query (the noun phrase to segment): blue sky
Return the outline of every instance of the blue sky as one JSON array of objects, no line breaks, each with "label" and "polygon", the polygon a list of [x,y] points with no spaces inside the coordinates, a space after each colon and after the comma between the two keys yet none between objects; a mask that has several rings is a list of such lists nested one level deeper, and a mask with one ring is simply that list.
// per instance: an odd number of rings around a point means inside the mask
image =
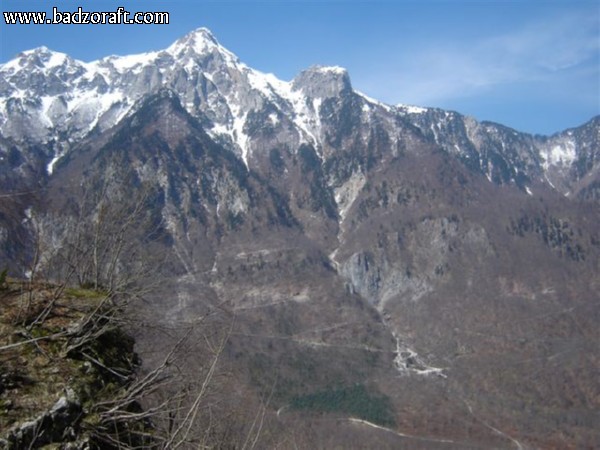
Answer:
[{"label": "blue sky", "polygon": [[513,0],[305,1],[252,1],[132,0],[106,1],[0,0],[1,10],[51,10],[54,6],[63,11],[72,11],[81,6],[88,11],[112,11],[122,5],[129,11],[169,11],[170,25],[7,25],[0,19],[0,64],[10,60],[20,51],[43,45],[85,61],[109,55],[136,53],[164,48],[191,30],[202,26],[210,28],[220,42],[250,66],[289,81],[303,69],[315,64],[341,66],[348,69],[354,87],[370,96],[391,104],[403,103],[452,109],[479,119],[496,121],[522,131],[548,134],[581,124],[600,113],[600,0]]}]

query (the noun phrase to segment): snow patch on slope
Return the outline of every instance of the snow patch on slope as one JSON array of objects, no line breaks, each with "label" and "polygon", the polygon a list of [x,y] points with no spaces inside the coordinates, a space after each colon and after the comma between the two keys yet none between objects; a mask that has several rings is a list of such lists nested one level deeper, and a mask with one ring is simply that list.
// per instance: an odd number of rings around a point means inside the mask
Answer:
[{"label": "snow patch on slope", "polygon": [[54,67],[63,65],[68,58],[67,54],[56,52],[49,52],[51,53],[46,63],[46,68],[50,69]]},{"label": "snow patch on slope", "polygon": [[339,66],[316,66],[312,69],[320,72],[336,74],[337,75],[343,75],[346,73],[346,69],[343,68]]},{"label": "snow patch on slope", "polygon": [[154,62],[158,56],[158,52],[151,52],[145,53],[123,56],[113,56],[106,59],[118,72],[122,73],[126,71],[131,70],[137,66],[139,67],[137,72],[141,71],[141,67],[145,65],[150,64]]},{"label": "snow patch on slope", "polygon": [[[370,97],[363,93],[355,90],[354,92],[368,102],[369,104],[378,106],[384,109],[389,112],[393,109],[388,105]],[[364,107],[363,105],[363,109],[364,111]]]},{"label": "snow patch on slope", "polygon": [[577,156],[575,143],[573,139],[567,138],[566,139],[562,139],[550,146],[541,150],[539,155],[542,159],[542,167],[546,170],[552,166],[556,166],[569,167],[575,160]]},{"label": "snow patch on slope", "polygon": [[442,369],[427,365],[417,353],[404,344],[398,335],[392,330],[392,334],[396,342],[396,355],[394,359],[394,364],[397,370],[403,375],[411,374],[422,375],[436,375],[443,378],[447,378]]},{"label": "snow patch on slope", "polygon": [[427,112],[427,108],[420,107],[412,105],[408,105],[398,104],[397,107],[405,112],[409,114],[422,114]]},{"label": "snow patch on slope", "polygon": [[341,221],[343,222],[349,210],[360,193],[366,182],[365,176],[360,172],[354,172],[348,180],[339,187],[334,189],[334,196],[338,209]]}]

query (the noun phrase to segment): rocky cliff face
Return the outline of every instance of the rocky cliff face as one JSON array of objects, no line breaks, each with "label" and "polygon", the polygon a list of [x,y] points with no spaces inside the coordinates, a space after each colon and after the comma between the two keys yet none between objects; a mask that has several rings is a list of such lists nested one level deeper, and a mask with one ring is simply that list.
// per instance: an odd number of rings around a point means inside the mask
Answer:
[{"label": "rocky cliff face", "polygon": [[43,48],[26,52],[0,68],[0,186],[16,194],[0,205],[2,260],[15,271],[29,269],[36,253],[17,261],[29,242],[44,242],[38,271],[45,272],[72,243],[73,224],[81,222],[93,231],[115,204],[126,218],[144,192],[143,219],[128,237],[145,249],[144,258],[132,251],[119,254],[114,263],[122,275],[135,266],[135,258],[157,261],[169,282],[155,287],[141,310],[175,328],[217,308],[237,317],[227,353],[228,361],[243,373],[243,384],[258,393],[271,392],[275,410],[297,403],[302,396],[341,384],[363,383],[389,397],[395,413],[395,429],[407,435],[438,438],[452,446],[585,446],[599,440],[592,425],[598,398],[598,351],[589,343],[597,341],[600,246],[598,194],[600,122],[597,117],[580,127],[549,136],[534,136],[439,109],[382,104],[353,90],[347,71],[336,67],[311,67],[288,83],[251,69],[219,44],[208,31],[200,28],[161,51],[84,63]]}]

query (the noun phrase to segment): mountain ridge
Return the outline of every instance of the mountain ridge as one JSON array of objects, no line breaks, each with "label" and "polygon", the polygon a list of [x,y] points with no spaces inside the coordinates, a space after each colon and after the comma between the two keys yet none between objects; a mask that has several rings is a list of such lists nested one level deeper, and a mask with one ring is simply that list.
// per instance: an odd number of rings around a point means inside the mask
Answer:
[{"label": "mountain ridge", "polygon": [[[387,105],[353,90],[347,72],[339,67],[321,68],[317,66],[304,70],[288,83],[250,68],[220,44],[208,29],[200,28],[179,39],[165,49],[128,56],[110,56],[88,63],[73,60],[67,55],[42,48],[25,52],[21,56],[0,66],[4,89],[0,89],[0,132],[6,137],[32,140],[37,143],[54,143],[55,148],[48,157],[48,173],[52,171],[55,162],[68,152],[71,144],[58,137],[66,133],[73,139],[83,138],[95,128],[108,129],[123,118],[141,98],[162,87],[168,87],[180,96],[184,108],[196,118],[210,125],[208,134],[225,142],[247,163],[253,152],[253,138],[247,134],[251,112],[270,110],[266,117],[276,126],[284,115],[295,130],[285,136],[286,140],[310,143],[319,153],[326,146],[320,108],[327,98],[340,98],[356,94],[364,114],[387,115],[389,121],[403,118],[416,127],[432,141],[466,160],[480,159],[479,170],[497,182],[517,182],[524,190],[526,177],[546,182],[564,194],[569,193],[568,173],[579,157],[577,141],[573,139],[573,131],[592,125],[599,134],[597,117],[579,127],[558,132],[550,136],[539,136],[522,133],[492,122],[480,122],[455,112],[402,105]],[[481,158],[480,140],[492,141],[497,133],[507,136],[512,134],[525,142],[518,143],[516,158],[522,161],[503,161],[504,166],[522,165],[511,174],[493,175],[494,168],[490,158],[504,159],[505,147]],[[34,70],[35,66],[40,69],[35,77],[45,80],[24,91],[27,81],[19,76],[23,70]],[[453,143],[438,139],[439,134],[454,135]],[[599,155],[584,158],[595,167]],[[67,93],[73,83],[77,86],[75,93]],[[233,82],[237,86],[235,96],[230,90]]]}]

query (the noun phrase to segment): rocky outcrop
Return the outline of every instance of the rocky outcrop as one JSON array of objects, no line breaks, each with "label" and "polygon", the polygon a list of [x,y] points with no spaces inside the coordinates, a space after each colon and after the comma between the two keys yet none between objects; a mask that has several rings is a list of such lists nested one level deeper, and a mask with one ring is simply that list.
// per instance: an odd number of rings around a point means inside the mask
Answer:
[{"label": "rocky outcrop", "polygon": [[83,414],[82,405],[77,395],[71,388],[67,388],[65,394],[54,404],[50,410],[43,413],[33,420],[22,423],[12,427],[4,441],[5,447],[10,450],[17,450],[43,446],[50,443],[63,442],[70,442],[68,449],[84,449],[85,442],[74,443],[77,439],[79,431],[79,424]]},{"label": "rocky outcrop", "polygon": [[[133,434],[135,430],[150,430],[149,423],[126,420],[127,424],[108,417],[106,405],[118,411],[118,400],[132,383],[139,364],[133,349],[134,341],[115,324],[116,319],[114,308],[108,308],[105,296],[97,291],[69,288],[59,294],[64,288],[46,284],[32,284],[9,279],[8,283],[0,288],[1,303],[0,312],[0,447],[9,450],[23,450],[51,445],[55,448],[77,450],[118,447],[120,441],[144,445],[151,442]],[[140,413],[141,409],[135,401],[129,401],[121,411],[126,415],[131,412]]]}]

